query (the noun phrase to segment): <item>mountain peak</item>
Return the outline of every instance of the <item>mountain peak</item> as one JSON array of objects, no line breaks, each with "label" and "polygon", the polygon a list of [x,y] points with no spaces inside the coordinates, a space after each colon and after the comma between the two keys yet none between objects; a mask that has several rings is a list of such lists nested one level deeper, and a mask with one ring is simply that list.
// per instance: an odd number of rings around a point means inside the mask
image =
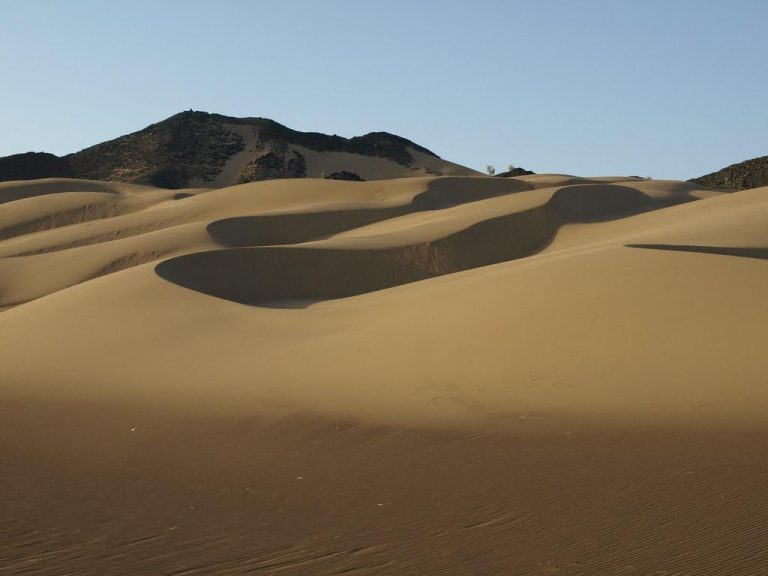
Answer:
[{"label": "mountain peak", "polygon": [[431,151],[405,138],[386,132],[374,132],[350,138],[313,132],[296,131],[270,119],[255,117],[238,118],[188,109],[143,129],[62,157],[41,153],[30,153],[0,158],[0,180],[29,179],[53,176],[150,184],[170,188],[199,187],[217,187],[259,180],[279,178],[324,177],[330,174],[347,174],[354,179],[377,179],[436,174],[477,174],[473,170],[444,161]]}]

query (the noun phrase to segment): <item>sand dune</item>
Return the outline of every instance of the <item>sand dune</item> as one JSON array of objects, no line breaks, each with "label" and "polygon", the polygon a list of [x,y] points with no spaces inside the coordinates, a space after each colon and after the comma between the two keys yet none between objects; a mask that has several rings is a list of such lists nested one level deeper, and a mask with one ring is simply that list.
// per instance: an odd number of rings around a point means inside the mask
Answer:
[{"label": "sand dune", "polygon": [[50,179],[0,182],[0,203],[4,203],[42,195],[59,194],[69,192],[98,192],[131,195],[150,195],[169,194],[165,191],[146,186],[113,182],[102,182],[89,180],[58,178],[48,178]]},{"label": "sand dune", "polygon": [[763,445],[768,408],[765,288],[768,284],[768,187],[722,195],[682,182],[534,174],[517,178],[429,177],[356,183],[316,179],[269,181],[213,190],[168,191],[91,182],[57,181],[0,184],[0,304],[1,364],[0,443],[2,504],[0,572],[37,574],[742,574],[760,574],[766,567]]},{"label": "sand dune", "polygon": [[393,219],[404,214],[439,209],[528,190],[530,186],[521,181],[484,179],[445,178],[431,180],[423,191],[400,198],[409,202],[391,206],[369,201],[356,208],[352,206],[332,206],[321,211],[307,211],[236,217],[212,222],[208,225],[208,232],[218,241],[227,246],[251,246],[277,244],[295,244],[362,227],[370,223]]},{"label": "sand dune", "polygon": [[[306,248],[269,248],[196,253],[163,262],[155,269],[161,277],[203,292],[244,303],[288,301],[301,302],[342,298],[523,257],[539,251],[553,239],[559,227],[568,222],[599,219],[646,210],[657,205],[659,201],[632,188],[610,184],[587,184],[531,193],[516,192],[512,198],[493,201],[490,207],[480,204],[467,209],[451,209],[451,215],[429,214],[429,220],[420,219],[415,226],[409,222],[386,236],[388,248],[371,249],[365,236],[348,236],[339,242],[316,243]],[[214,237],[236,237],[241,245],[249,229],[261,232],[276,217],[275,228],[282,231],[299,230],[306,235],[299,238],[282,237],[267,228],[267,235],[246,238],[256,244],[309,240],[343,227],[345,212],[292,215],[297,222],[289,222],[286,217],[264,216],[253,219],[232,219],[215,222],[207,228]],[[371,219],[398,216],[396,209],[390,209],[374,216],[357,212],[350,214],[349,224],[364,224]],[[436,206],[426,192],[415,196],[411,206]],[[417,244],[397,245],[416,234],[422,241]],[[548,198],[544,204],[528,209],[521,208]],[[459,199],[455,194],[444,199],[451,204]],[[380,246],[383,235],[372,232]],[[686,197],[677,196],[673,201],[684,201]],[[479,215],[486,219],[474,221]],[[318,221],[320,215],[329,217]]]}]

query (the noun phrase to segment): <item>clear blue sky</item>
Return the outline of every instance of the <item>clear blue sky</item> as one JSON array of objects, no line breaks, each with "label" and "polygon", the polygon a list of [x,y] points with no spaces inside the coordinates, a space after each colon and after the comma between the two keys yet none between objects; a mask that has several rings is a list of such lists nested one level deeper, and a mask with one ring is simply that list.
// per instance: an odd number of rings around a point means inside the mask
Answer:
[{"label": "clear blue sky", "polygon": [[411,139],[450,160],[482,170],[490,163],[503,170],[509,162],[539,172],[565,172],[583,175],[624,174],[686,179],[768,151],[768,0],[442,0],[206,0],[0,0],[0,156],[33,150],[64,154],[131,132],[183,110],[194,109],[231,115],[269,117],[298,130],[354,135],[383,129]]}]

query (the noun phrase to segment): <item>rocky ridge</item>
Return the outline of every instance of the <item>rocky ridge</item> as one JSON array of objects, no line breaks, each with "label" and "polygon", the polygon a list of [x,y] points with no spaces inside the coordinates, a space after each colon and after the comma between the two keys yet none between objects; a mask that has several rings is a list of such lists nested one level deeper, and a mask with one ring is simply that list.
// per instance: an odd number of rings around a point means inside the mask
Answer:
[{"label": "rocky ridge", "polygon": [[[436,172],[434,168],[420,165],[414,158],[414,152],[439,161],[437,154],[404,138],[384,132],[375,132],[352,138],[292,130],[272,120],[261,118],[237,118],[195,111],[186,111],[133,133],[60,157],[49,153],[32,152],[0,158],[0,181],[62,177],[147,184],[174,189],[195,186],[215,186],[220,175],[238,157],[230,182],[218,183],[222,185],[280,178],[299,178],[309,176],[305,154],[298,151],[297,147],[320,153],[334,152],[351,154],[384,160],[415,171],[414,175]],[[354,165],[349,167],[328,169],[327,174],[355,174]]]}]

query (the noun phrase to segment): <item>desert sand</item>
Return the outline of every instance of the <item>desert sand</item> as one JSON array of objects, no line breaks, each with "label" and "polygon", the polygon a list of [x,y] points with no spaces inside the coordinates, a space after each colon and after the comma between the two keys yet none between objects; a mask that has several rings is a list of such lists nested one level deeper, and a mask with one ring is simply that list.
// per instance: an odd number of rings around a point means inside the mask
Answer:
[{"label": "desert sand", "polygon": [[273,574],[768,575],[768,458],[768,305],[768,187],[722,194],[684,182],[552,174],[504,178],[460,175],[356,182],[301,179],[172,191],[135,185],[61,179],[0,183],[0,574]]}]

